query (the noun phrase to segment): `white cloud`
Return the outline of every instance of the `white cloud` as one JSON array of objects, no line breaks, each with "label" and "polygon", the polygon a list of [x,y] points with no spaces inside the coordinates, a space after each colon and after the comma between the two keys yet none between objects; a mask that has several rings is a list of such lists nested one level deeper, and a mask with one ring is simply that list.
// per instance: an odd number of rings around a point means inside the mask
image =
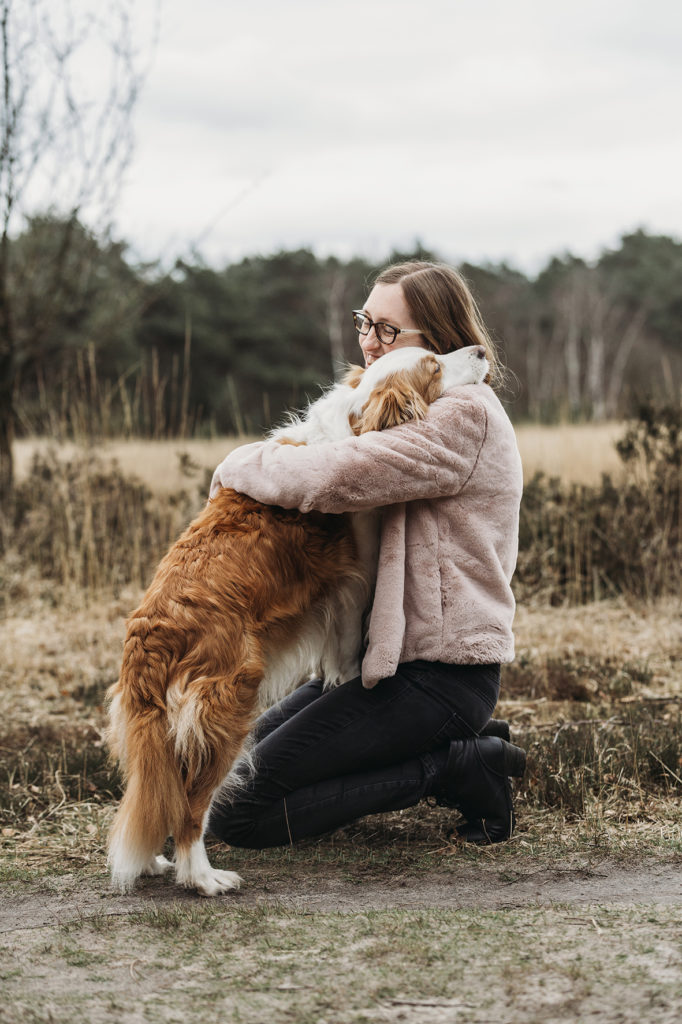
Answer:
[{"label": "white cloud", "polygon": [[529,265],[565,247],[589,254],[635,225],[682,234],[679,182],[682,151],[676,106],[682,72],[675,59],[682,23],[682,8],[671,1],[579,0],[549,4],[538,0],[460,2],[456,0],[350,0],[341,4],[298,0],[219,4],[212,0],[165,0],[159,49],[137,115],[137,152],[120,211],[119,228],[145,255],[170,257],[198,238],[205,256],[217,262],[249,252],[303,244],[346,255],[361,250],[379,256],[393,245],[411,244],[416,236],[452,258],[507,258]]}]

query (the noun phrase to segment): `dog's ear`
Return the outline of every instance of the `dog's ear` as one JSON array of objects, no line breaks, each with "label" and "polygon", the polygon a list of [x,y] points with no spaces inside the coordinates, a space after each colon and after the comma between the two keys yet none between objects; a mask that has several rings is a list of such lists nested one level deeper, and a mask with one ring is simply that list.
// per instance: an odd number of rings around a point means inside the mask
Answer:
[{"label": "dog's ear", "polygon": [[341,383],[352,388],[357,388],[365,371],[364,368],[358,365],[351,365],[343,378],[342,378]]},{"label": "dog's ear", "polygon": [[409,421],[422,419],[426,414],[429,404],[411,385],[397,378],[388,378],[374,389],[359,418],[352,426],[355,434],[376,430],[383,430]]}]

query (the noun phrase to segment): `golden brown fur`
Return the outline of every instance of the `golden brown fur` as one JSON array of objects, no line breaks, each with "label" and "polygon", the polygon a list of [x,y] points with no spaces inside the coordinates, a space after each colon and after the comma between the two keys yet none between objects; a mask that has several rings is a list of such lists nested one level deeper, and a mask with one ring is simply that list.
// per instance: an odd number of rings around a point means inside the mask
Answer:
[{"label": "golden brown fur", "polygon": [[[174,835],[178,850],[199,840],[210,799],[240,752],[251,726],[269,650],[290,643],[311,607],[358,570],[349,519],[268,507],[226,488],[211,501],[164,558],[143,601],[129,619],[120,679],[110,691],[112,703],[111,750],[124,767],[127,788],[112,831],[112,843],[119,827],[131,828],[146,841],[139,857],[146,860],[159,851],[168,835]],[[193,709],[192,729],[179,736],[174,720],[188,704]]]}]

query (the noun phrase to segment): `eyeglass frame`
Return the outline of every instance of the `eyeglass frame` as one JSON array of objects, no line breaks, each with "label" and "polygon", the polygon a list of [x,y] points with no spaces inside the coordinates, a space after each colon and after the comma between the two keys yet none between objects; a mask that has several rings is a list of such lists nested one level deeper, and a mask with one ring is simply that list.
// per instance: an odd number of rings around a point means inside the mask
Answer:
[{"label": "eyeglass frame", "polygon": [[[396,327],[384,321],[373,321],[363,310],[352,310],[355,328],[358,334],[366,337],[374,327],[377,338],[381,344],[390,345],[394,344],[399,334],[409,334],[411,333],[422,334],[423,332],[417,329],[404,329]],[[376,331],[377,326],[387,328],[394,333],[391,341],[385,341]],[[356,317],[362,317],[369,325],[366,331],[361,331],[357,325]]]}]

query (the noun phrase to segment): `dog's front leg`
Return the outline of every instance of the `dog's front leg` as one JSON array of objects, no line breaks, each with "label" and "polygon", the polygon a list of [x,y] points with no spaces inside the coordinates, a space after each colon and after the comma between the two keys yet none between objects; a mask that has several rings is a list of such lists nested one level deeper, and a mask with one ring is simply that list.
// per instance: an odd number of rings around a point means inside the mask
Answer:
[{"label": "dog's front leg", "polygon": [[188,842],[182,838],[176,841],[176,854],[175,858],[176,880],[178,884],[194,889],[202,896],[209,897],[240,887],[242,880],[240,876],[234,872],[213,868],[209,862],[204,843],[204,836],[208,819],[208,809],[203,816],[201,832],[198,838]]}]

